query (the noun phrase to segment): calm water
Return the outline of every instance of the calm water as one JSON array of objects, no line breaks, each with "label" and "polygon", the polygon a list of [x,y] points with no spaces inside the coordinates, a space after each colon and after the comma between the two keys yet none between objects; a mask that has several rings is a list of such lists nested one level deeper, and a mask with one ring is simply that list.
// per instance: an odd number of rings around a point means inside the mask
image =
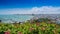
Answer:
[{"label": "calm water", "polygon": [[58,18],[59,23],[60,21],[60,14],[41,14],[33,15],[29,14],[31,15],[23,14],[16,14],[12,15],[0,15],[0,20],[2,20],[2,22],[7,23],[14,23],[15,21],[20,22],[26,21],[32,19],[34,17],[48,17],[53,19],[54,17],[54,19],[57,18]]},{"label": "calm water", "polygon": [[16,22],[14,21],[21,22],[26,21],[31,19],[32,18],[34,17],[31,15],[0,15],[0,20],[3,20],[1,21],[7,23],[12,22]]}]

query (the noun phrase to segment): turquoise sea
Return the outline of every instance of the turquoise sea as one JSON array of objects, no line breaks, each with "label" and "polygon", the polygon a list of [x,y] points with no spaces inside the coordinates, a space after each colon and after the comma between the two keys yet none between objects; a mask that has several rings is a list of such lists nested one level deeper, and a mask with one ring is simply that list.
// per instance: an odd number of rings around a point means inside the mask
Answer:
[{"label": "turquoise sea", "polygon": [[45,17],[55,20],[57,18],[59,19],[57,20],[56,21],[60,23],[60,14],[32,14],[34,15],[30,14],[11,14],[9,15],[0,15],[0,21],[1,19],[3,23],[9,23],[20,22],[24,22],[28,20],[33,19],[35,17],[42,18],[40,17],[44,17],[47,18]]},{"label": "turquoise sea", "polygon": [[19,22],[21,22],[29,20],[34,17],[31,15],[19,15],[15,14],[17,15],[0,15],[0,20],[2,20],[2,22],[6,23],[10,23],[8,22],[12,23],[16,21]]}]

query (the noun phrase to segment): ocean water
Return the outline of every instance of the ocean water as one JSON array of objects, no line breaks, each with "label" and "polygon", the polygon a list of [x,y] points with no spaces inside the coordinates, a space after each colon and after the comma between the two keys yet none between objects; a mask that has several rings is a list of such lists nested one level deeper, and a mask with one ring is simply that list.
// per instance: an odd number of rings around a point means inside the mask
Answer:
[{"label": "ocean water", "polygon": [[35,17],[42,18],[40,17],[45,17],[49,18],[54,19],[58,18],[57,23],[60,23],[60,14],[33,14],[35,15],[29,14],[13,14],[9,15],[0,15],[0,21],[1,19],[3,23],[10,23],[19,22],[23,22],[34,18]]},{"label": "ocean water", "polygon": [[10,23],[8,22],[12,23],[16,21],[19,22],[21,22],[29,20],[34,17],[31,15],[0,15],[0,20],[2,20],[2,22],[6,23]]}]

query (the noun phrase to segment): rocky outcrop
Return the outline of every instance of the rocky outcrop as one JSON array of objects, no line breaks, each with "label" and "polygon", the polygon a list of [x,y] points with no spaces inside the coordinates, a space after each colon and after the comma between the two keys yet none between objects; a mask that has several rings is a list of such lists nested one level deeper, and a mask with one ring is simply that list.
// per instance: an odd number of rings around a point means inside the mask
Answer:
[{"label": "rocky outcrop", "polygon": [[0,20],[1,23],[3,21],[1,20]]}]

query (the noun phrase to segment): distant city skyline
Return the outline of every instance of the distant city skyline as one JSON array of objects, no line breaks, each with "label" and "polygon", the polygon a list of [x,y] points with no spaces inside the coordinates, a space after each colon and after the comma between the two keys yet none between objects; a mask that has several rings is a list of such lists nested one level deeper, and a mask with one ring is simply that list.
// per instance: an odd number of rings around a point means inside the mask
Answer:
[{"label": "distant city skyline", "polygon": [[0,0],[0,14],[60,14],[60,0]]}]

